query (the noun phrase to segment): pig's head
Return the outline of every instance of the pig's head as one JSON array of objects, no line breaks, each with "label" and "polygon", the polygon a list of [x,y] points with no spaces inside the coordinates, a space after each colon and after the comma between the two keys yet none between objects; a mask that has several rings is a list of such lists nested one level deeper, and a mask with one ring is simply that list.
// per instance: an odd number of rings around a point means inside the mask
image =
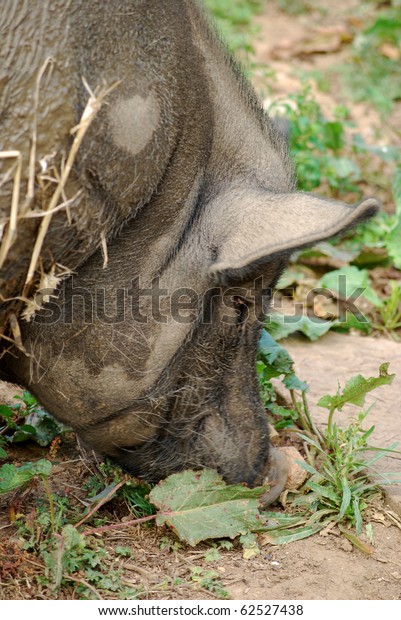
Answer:
[{"label": "pig's head", "polygon": [[[49,411],[74,427],[86,443],[117,461],[130,472],[154,481],[185,468],[207,466],[217,468],[228,482],[261,483],[271,469],[266,415],[260,400],[255,366],[258,341],[274,287],[292,251],[339,233],[376,211],[376,201],[368,199],[353,207],[307,194],[291,192],[285,194],[243,187],[230,187],[201,206],[181,245],[155,268],[153,252],[133,254],[132,243],[136,227],[134,221],[109,248],[109,267],[103,269],[101,256],[93,256],[81,270],[71,289],[71,281],[65,282],[50,321],[40,312],[23,332],[24,341],[31,357],[20,356],[10,364]],[[274,499],[286,480],[283,470],[276,491],[266,501]]]},{"label": "pig's head", "polygon": [[[168,323],[152,326],[154,363],[163,358],[162,371],[149,381],[149,390],[141,402],[160,415],[158,428],[154,437],[138,444],[117,428],[113,441],[118,447],[113,456],[129,470],[155,480],[174,471],[188,467],[210,466],[218,469],[228,481],[258,484],[277,467],[269,446],[266,414],[260,400],[256,368],[256,353],[264,318],[268,312],[273,289],[293,251],[340,233],[377,211],[377,202],[373,199],[366,199],[354,207],[308,194],[292,192],[285,194],[241,187],[231,187],[208,202],[191,228],[184,242],[161,273],[157,286],[169,294],[167,306]],[[275,492],[266,498],[267,504],[274,499],[284,484],[286,472],[279,464],[278,485]]]}]

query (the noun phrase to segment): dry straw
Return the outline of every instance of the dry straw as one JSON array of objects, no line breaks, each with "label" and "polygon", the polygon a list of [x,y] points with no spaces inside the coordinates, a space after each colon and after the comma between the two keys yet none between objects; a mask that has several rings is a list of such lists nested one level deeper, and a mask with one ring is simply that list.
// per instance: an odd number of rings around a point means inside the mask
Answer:
[{"label": "dry straw", "polygon": [[[69,131],[74,138],[71,147],[60,169],[53,168],[51,178],[45,161],[53,159],[53,155],[46,157],[39,162],[41,170],[37,174],[37,114],[40,96],[40,85],[45,72],[51,73],[54,63],[53,58],[48,58],[38,72],[34,96],[33,122],[26,193],[22,201],[23,190],[21,180],[23,164],[21,151],[15,150],[0,151],[0,159],[14,160],[13,164],[0,180],[0,187],[13,178],[13,184],[9,217],[0,221],[0,269],[4,266],[10,249],[18,237],[18,224],[21,220],[29,218],[42,218],[32,250],[31,257],[23,289],[14,299],[20,302],[18,314],[21,314],[22,306],[27,304],[22,316],[28,321],[40,306],[35,299],[27,299],[32,289],[44,241],[54,213],[64,209],[69,220],[69,208],[82,193],[82,189],[71,198],[66,198],[65,189],[79,149],[88,129],[103,103],[105,98],[119,83],[113,84],[110,88],[105,86],[93,92],[83,78],[83,83],[89,95],[84,111],[78,124]],[[12,342],[23,349],[16,312],[8,316],[7,324],[2,326],[0,337]],[[43,188],[43,183],[50,180],[55,186],[44,209],[33,210],[35,187]],[[57,277],[54,272],[57,265],[52,265],[48,274],[41,273],[41,282],[45,278],[50,279],[56,287],[61,278],[71,272],[64,267]],[[101,237],[100,243],[107,262],[107,248],[105,238]],[[11,337],[6,335],[7,330],[11,332]],[[44,298],[43,303],[49,300]],[[12,301],[4,299],[0,301]]]}]

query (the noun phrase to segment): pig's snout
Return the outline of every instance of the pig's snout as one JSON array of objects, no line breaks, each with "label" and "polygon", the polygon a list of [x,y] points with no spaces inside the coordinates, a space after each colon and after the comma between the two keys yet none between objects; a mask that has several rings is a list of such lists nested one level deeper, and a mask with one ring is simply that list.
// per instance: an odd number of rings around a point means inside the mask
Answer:
[{"label": "pig's snout", "polygon": [[261,497],[260,503],[263,508],[268,506],[276,501],[285,488],[286,486],[289,470],[289,465],[286,454],[276,448],[270,448],[269,455],[269,464],[268,473],[264,483],[269,485],[269,488]]}]

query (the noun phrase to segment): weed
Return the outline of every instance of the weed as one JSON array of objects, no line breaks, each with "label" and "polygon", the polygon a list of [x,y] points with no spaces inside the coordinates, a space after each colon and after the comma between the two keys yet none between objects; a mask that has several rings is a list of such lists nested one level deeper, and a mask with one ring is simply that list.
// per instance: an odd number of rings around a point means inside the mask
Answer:
[{"label": "weed", "polygon": [[159,546],[161,550],[166,550],[170,552],[176,552],[181,549],[183,548],[183,544],[176,539],[173,539],[167,536],[163,536],[160,540]]},{"label": "weed", "polygon": [[323,12],[322,8],[318,6],[313,7],[315,3],[314,0],[278,0],[278,5],[281,10],[291,15],[300,15],[306,13],[312,9],[316,8]]},{"label": "weed", "polygon": [[390,296],[384,300],[380,308],[378,309],[379,313],[380,321],[376,322],[372,322],[372,327],[377,330],[384,331],[392,336],[395,340],[399,341],[400,337],[396,334],[395,330],[401,328],[401,282],[392,280],[390,280],[389,283],[391,290]]},{"label": "weed", "polygon": [[127,506],[132,514],[136,517],[142,517],[154,514],[154,508],[147,499],[147,496],[151,490],[152,486],[144,481],[126,476],[126,474],[120,468],[107,459],[97,467],[97,473],[90,477],[84,485],[92,504],[100,502],[105,498],[110,498],[114,495],[109,495],[115,487],[118,496]]},{"label": "weed", "polygon": [[[76,519],[76,511],[71,508],[67,499],[52,494],[53,515],[49,512],[47,503],[38,499],[34,517],[19,515],[15,522],[17,529],[17,535],[22,541],[22,548],[30,551],[42,559],[45,567],[44,574],[38,577],[39,583],[54,592],[67,585],[72,584],[76,585],[79,598],[101,598],[96,590],[100,589],[104,592],[115,593],[126,598],[132,598],[137,593],[123,585],[121,569],[117,564],[109,561],[108,556],[100,541],[90,537],[85,537],[72,525],[68,521]],[[122,557],[128,557],[132,554],[128,548],[116,547],[116,555]]]},{"label": "weed", "polygon": [[19,402],[8,405],[0,405],[0,458],[5,458],[7,455],[5,448],[9,443],[19,443],[31,439],[42,446],[47,446],[57,436],[69,429],[66,426],[56,420],[46,412],[38,402],[35,397],[25,390],[22,395],[13,397]]},{"label": "weed", "polygon": [[190,577],[191,581],[195,583],[201,587],[214,594],[219,598],[224,599],[229,599],[229,593],[225,590],[223,586],[219,580],[219,575],[216,571],[196,566],[191,568],[191,575]]},{"label": "weed", "polygon": [[395,100],[401,99],[401,67],[400,63],[401,55],[401,6],[394,4],[393,6],[381,11],[371,24],[355,37],[352,48],[352,58],[339,70],[342,74],[350,96],[357,101],[369,101],[373,103],[383,116],[390,114]]},{"label": "weed", "polygon": [[[378,474],[373,465],[381,458],[395,451],[396,443],[386,448],[372,447],[368,442],[375,428],[363,428],[369,411],[363,409],[366,394],[381,385],[390,384],[395,376],[387,373],[388,364],[383,364],[379,370],[379,376],[366,379],[358,375],[349,380],[343,390],[338,389],[336,395],[326,395],[319,400],[318,405],[328,409],[328,421],[326,431],[320,431],[315,425],[311,416],[307,398],[307,386],[303,387],[301,381],[296,389],[290,389],[291,407],[277,407],[275,400],[265,403],[276,419],[277,427],[290,426],[300,429],[299,435],[306,445],[308,462],[300,464],[312,476],[293,497],[290,503],[296,509],[309,512],[308,524],[333,520],[339,523],[347,523],[354,527],[358,536],[362,532],[363,513],[381,493],[376,482],[372,482],[369,476],[374,474],[377,479]],[[276,342],[276,350],[270,336],[260,348],[259,363],[259,376],[262,384],[273,377],[283,377],[284,386],[293,371],[292,360]],[[346,403],[357,405],[361,408],[354,420],[344,428],[338,426],[334,419],[335,412],[340,412]],[[401,483],[401,473],[380,475],[380,484]],[[352,543],[363,545],[354,538]],[[296,393],[301,392],[301,401]],[[373,451],[374,456],[365,456]]]},{"label": "weed", "polygon": [[252,42],[259,29],[253,23],[253,17],[263,10],[263,0],[206,0],[205,4],[212,14],[221,33],[223,39],[228,42],[229,50],[242,60],[254,54],[254,50]]},{"label": "weed", "polygon": [[107,553],[99,541],[87,539],[71,525],[67,524],[60,533],[49,538],[42,544],[41,554],[45,563],[45,579],[52,590],[58,590],[63,583],[73,582],[79,584],[78,592],[85,598],[93,598],[94,593],[96,598],[100,597],[95,595],[97,589],[111,593],[125,593],[126,588],[122,586],[120,569],[113,565],[105,567]]},{"label": "weed", "polygon": [[217,548],[217,546],[212,546],[209,550],[205,552],[204,557],[205,561],[208,563],[212,563],[217,562],[221,560],[221,556]]},{"label": "weed", "polygon": [[318,103],[312,98],[310,85],[306,84],[299,92],[291,95],[287,101],[278,101],[273,103],[270,109],[271,114],[282,113],[283,107],[290,126],[290,147],[296,166],[299,188],[308,191],[325,184],[334,196],[346,192],[358,192],[357,184],[361,178],[361,172],[355,160],[350,158],[352,152],[347,143],[345,132],[345,127],[350,124],[348,120],[348,110],[343,106],[336,106],[333,121],[325,118]]}]

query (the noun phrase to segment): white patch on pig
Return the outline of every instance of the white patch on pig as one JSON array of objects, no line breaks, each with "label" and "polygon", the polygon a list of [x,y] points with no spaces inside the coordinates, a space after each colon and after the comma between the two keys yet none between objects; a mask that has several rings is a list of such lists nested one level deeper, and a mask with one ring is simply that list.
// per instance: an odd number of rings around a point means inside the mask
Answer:
[{"label": "white patch on pig", "polygon": [[159,104],[154,93],[150,92],[147,97],[136,95],[128,99],[118,101],[112,108],[109,114],[109,118],[114,142],[120,147],[126,150],[132,155],[136,155],[147,145],[151,138],[154,131],[158,125],[160,114]]}]

